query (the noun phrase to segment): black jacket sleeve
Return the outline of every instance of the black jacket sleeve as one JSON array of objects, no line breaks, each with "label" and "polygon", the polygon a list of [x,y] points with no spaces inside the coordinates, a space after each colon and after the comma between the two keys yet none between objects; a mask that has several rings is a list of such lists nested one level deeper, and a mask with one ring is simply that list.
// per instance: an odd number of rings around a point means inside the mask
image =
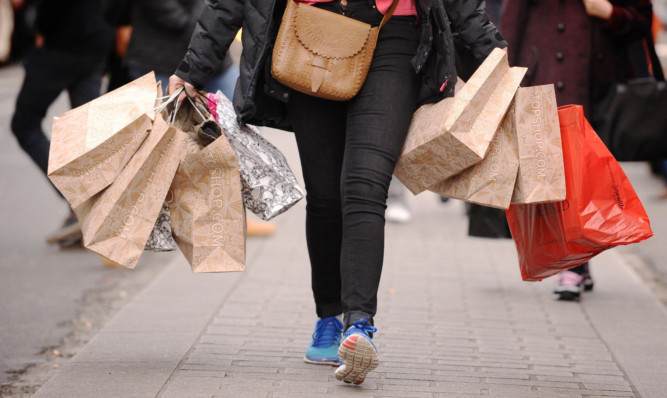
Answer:
[{"label": "black jacket sleeve", "polygon": [[212,75],[219,70],[228,50],[238,31],[242,27],[244,12],[244,0],[207,0],[206,5],[200,17],[192,37],[189,48],[184,58],[177,68],[176,75],[198,88],[203,87]]},{"label": "black jacket sleeve", "polygon": [[453,33],[457,35],[458,40],[464,45],[470,49],[473,57],[480,64],[494,48],[498,47],[503,48],[508,45],[496,27],[490,20],[486,11],[486,5],[484,0],[441,0],[445,2],[445,7],[450,18]]},{"label": "black jacket sleeve", "polygon": [[197,16],[193,15],[194,10],[198,8],[183,3],[178,0],[133,0],[133,6],[139,12],[148,17],[142,18],[161,28],[169,31],[180,32],[192,27],[191,23]]}]

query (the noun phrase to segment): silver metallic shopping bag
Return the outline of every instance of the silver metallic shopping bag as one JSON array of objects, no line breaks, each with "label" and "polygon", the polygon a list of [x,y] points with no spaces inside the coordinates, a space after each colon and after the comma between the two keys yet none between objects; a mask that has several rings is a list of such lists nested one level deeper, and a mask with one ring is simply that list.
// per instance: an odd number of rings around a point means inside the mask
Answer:
[{"label": "silver metallic shopping bag", "polygon": [[288,164],[283,154],[267,140],[261,136],[257,128],[249,125],[242,126],[238,124],[232,104],[219,90],[216,96],[218,121],[227,139],[237,155],[239,163],[242,186],[243,201],[247,209],[259,216],[264,220],[268,220],[286,211],[303,198],[304,194]]}]

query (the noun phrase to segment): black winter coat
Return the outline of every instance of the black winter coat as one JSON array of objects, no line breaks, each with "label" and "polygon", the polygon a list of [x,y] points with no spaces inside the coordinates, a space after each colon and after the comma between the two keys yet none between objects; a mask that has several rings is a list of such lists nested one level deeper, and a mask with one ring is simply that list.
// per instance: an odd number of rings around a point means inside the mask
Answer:
[{"label": "black winter coat", "polygon": [[[198,88],[203,87],[222,61],[238,30],[243,27],[242,41],[241,74],[234,93],[233,103],[240,122],[290,130],[286,109],[290,90],[273,79],[270,73],[270,61],[274,43],[287,0],[207,0],[207,9],[202,13],[192,38],[187,54],[177,68],[176,75]],[[420,103],[435,102],[447,96],[453,96],[457,77],[454,61],[454,33],[476,63],[480,64],[495,47],[505,47],[506,43],[488,17],[483,0],[416,0],[421,30],[420,45],[412,63],[416,73],[421,73],[422,85],[420,92]]]},{"label": "black winter coat", "polygon": [[105,0],[105,15],[108,21],[114,25],[132,24],[133,32],[123,62],[126,66],[141,71],[153,71],[165,75],[171,75],[187,50],[189,42],[200,14],[205,6],[204,0]]},{"label": "black winter coat", "polygon": [[650,0],[610,0],[614,7],[612,17],[607,21],[588,16],[581,0],[548,0],[542,1],[515,0],[504,2],[500,27],[509,44],[509,64],[529,67],[523,85],[555,84],[558,105],[577,104],[583,105],[587,113],[596,91],[606,92],[608,86],[615,81],[623,81],[640,73],[627,64],[630,58],[627,50],[630,43],[647,36],[651,31],[652,9]]}]

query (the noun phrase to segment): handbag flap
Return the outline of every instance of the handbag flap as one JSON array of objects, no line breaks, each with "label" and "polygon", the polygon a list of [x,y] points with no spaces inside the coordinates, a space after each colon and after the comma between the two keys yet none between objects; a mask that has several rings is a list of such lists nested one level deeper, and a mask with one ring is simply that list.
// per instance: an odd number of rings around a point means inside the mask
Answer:
[{"label": "handbag flap", "polygon": [[296,36],[303,46],[310,51],[326,58],[349,58],[360,52],[365,45],[372,29],[371,25],[328,11],[304,4],[299,4],[295,17],[295,24]]}]

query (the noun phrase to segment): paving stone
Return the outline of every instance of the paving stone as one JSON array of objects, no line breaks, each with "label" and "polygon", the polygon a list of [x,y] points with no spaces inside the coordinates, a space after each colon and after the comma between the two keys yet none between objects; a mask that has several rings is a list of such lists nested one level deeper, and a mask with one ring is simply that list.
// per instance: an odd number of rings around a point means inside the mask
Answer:
[{"label": "paving stone", "polygon": [[537,387],[538,394],[541,393],[558,394],[567,398],[568,394],[574,394],[572,393],[580,394],[586,397],[593,396],[616,397],[636,397],[638,396],[631,392],[611,391],[589,390],[581,390],[578,392],[572,390],[562,389],[555,387],[548,388],[542,387]]},{"label": "paving stone", "polygon": [[618,384],[612,384],[588,383],[584,382],[583,385],[586,389],[593,390],[598,390],[619,391],[632,392],[632,388],[626,383]]}]

